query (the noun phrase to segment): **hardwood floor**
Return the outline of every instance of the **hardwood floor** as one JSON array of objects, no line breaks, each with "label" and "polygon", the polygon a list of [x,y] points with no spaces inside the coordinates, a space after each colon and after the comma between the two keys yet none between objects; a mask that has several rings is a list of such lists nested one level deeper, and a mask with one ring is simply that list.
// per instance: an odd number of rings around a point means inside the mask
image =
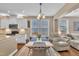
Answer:
[{"label": "hardwood floor", "polygon": [[16,56],[46,56],[47,55],[46,50],[48,49],[36,49],[38,48],[34,49],[35,48],[31,49],[30,49],[23,44],[19,44],[17,45],[18,51],[15,55]]},{"label": "hardwood floor", "polygon": [[21,43],[17,44],[17,49],[19,50],[26,44],[19,44]]},{"label": "hardwood floor", "polygon": [[[61,56],[79,56],[79,51],[71,47],[70,50],[66,51],[58,52]],[[18,50],[22,48],[24,45],[25,44],[18,44],[17,46]]]},{"label": "hardwood floor", "polygon": [[[28,56],[29,55],[28,52],[29,54],[29,49],[26,47],[24,46],[19,50],[17,52],[14,56]],[[22,46],[22,45],[21,44],[21,46]]]},{"label": "hardwood floor", "polygon": [[79,51],[71,47],[70,50],[66,51],[59,52],[61,56],[79,56]]}]

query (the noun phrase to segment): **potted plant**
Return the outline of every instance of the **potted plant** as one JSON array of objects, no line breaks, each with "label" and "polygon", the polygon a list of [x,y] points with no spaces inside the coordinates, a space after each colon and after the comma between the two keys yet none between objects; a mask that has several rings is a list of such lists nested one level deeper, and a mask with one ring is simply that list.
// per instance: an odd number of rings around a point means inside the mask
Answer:
[{"label": "potted plant", "polygon": [[38,34],[37,37],[38,41],[42,40],[41,39],[41,34]]}]

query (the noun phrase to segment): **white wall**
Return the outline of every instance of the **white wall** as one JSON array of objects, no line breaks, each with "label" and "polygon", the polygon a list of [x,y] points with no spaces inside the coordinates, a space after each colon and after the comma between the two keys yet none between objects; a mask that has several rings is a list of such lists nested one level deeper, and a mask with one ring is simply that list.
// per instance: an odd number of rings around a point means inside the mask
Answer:
[{"label": "white wall", "polygon": [[17,22],[19,24],[19,28],[27,28],[27,20],[25,19],[18,19]]},{"label": "white wall", "polygon": [[23,19],[11,18],[9,19],[5,19],[1,20],[1,27],[4,28],[8,28],[9,26],[9,24],[18,24],[19,26],[19,28],[27,28],[27,20]]}]

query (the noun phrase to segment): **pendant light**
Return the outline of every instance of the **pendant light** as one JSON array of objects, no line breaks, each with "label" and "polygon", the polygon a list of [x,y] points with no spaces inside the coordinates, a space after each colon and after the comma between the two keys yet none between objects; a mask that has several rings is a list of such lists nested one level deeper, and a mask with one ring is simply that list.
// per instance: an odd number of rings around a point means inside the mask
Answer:
[{"label": "pendant light", "polygon": [[40,3],[40,11],[37,17],[37,19],[45,19],[45,16],[42,12],[42,8],[41,10],[42,3]]}]

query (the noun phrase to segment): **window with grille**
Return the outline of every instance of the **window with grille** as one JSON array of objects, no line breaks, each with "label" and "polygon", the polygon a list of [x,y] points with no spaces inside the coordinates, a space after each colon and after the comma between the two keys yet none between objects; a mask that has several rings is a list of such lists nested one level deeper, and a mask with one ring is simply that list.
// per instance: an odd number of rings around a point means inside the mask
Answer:
[{"label": "window with grille", "polygon": [[31,34],[32,36],[36,36],[37,34],[41,34],[41,36],[43,36],[48,37],[48,35],[49,31],[48,33],[49,29],[48,26],[49,28],[48,21],[49,20],[44,19],[46,20],[41,20],[33,19],[31,22],[32,25],[31,26],[32,31]]}]

